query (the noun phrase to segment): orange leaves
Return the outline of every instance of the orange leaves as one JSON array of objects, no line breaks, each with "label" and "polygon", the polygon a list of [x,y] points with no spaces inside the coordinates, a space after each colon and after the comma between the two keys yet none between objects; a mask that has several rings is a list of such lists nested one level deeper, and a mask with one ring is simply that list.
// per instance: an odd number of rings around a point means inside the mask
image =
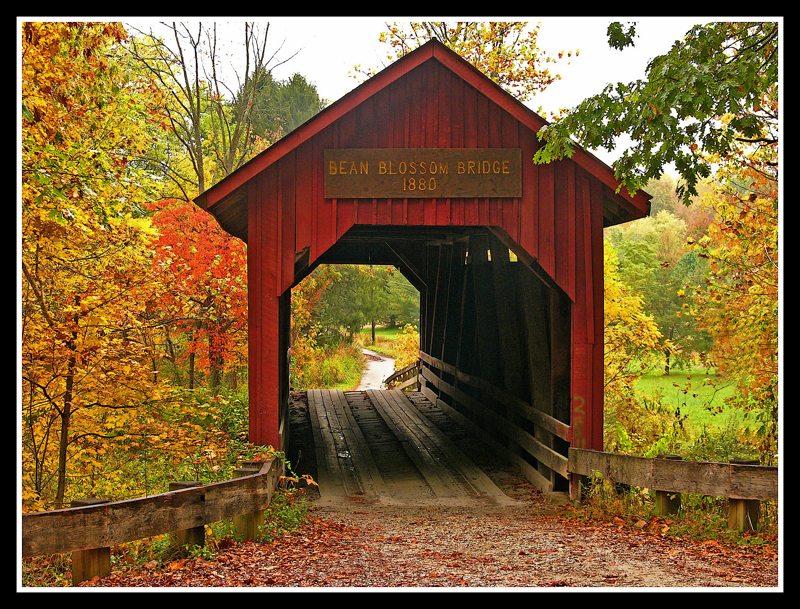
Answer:
[{"label": "orange leaves", "polygon": [[158,300],[164,320],[175,319],[174,326],[191,332],[188,354],[195,353],[202,355],[198,362],[207,367],[222,365],[242,361],[246,356],[247,292],[247,265],[246,248],[242,242],[222,231],[213,217],[190,202],[169,199],[148,204],[158,236],[154,244],[154,266],[161,270],[159,277],[162,287]]}]

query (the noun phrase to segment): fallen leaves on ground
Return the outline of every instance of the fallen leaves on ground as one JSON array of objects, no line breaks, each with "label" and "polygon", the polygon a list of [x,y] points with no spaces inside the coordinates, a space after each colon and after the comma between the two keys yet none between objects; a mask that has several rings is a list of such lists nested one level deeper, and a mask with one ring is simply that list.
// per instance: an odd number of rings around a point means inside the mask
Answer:
[{"label": "fallen leaves on ground", "polygon": [[719,542],[697,542],[662,534],[663,522],[627,525],[623,520],[593,523],[563,517],[474,513],[457,510],[451,513],[391,514],[376,515],[365,512],[319,515],[295,532],[269,543],[251,542],[236,543],[219,551],[213,560],[185,559],[166,564],[153,563],[82,585],[97,587],[264,587],[268,588],[507,587],[778,587],[778,562],[775,547],[738,546]]}]

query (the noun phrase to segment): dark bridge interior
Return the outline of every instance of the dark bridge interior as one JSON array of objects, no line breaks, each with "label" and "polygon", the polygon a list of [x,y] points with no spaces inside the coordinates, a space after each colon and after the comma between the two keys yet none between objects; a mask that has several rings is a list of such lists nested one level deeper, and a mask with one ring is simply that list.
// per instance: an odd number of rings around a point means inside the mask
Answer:
[{"label": "dark bridge interior", "polygon": [[371,264],[394,265],[420,291],[420,389],[426,397],[506,454],[540,487],[556,490],[565,489],[567,440],[570,417],[570,300],[556,287],[548,284],[527,265],[522,263],[495,231],[485,227],[354,226],[317,260],[314,267],[296,268],[301,279],[318,264]]}]

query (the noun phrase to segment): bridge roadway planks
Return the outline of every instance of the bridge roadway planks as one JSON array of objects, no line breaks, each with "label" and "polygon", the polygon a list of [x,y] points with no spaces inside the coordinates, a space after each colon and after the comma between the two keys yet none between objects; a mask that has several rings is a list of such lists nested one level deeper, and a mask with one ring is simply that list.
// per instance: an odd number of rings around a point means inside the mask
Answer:
[{"label": "bridge roadway planks", "polygon": [[496,505],[513,503],[461,450],[420,411],[404,392],[397,390],[375,390],[346,392],[331,390],[308,390],[307,395],[318,466],[317,476],[322,502],[358,501],[391,504],[414,504],[465,505],[487,502]]}]

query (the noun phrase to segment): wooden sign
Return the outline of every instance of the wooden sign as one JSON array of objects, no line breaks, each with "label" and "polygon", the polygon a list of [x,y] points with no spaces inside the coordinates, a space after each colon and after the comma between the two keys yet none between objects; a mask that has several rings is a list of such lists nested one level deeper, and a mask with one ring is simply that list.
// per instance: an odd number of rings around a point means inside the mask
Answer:
[{"label": "wooden sign", "polygon": [[445,198],[522,197],[521,149],[499,148],[461,149],[418,149],[390,148],[386,149],[328,149],[324,151],[324,197],[329,198]]}]

